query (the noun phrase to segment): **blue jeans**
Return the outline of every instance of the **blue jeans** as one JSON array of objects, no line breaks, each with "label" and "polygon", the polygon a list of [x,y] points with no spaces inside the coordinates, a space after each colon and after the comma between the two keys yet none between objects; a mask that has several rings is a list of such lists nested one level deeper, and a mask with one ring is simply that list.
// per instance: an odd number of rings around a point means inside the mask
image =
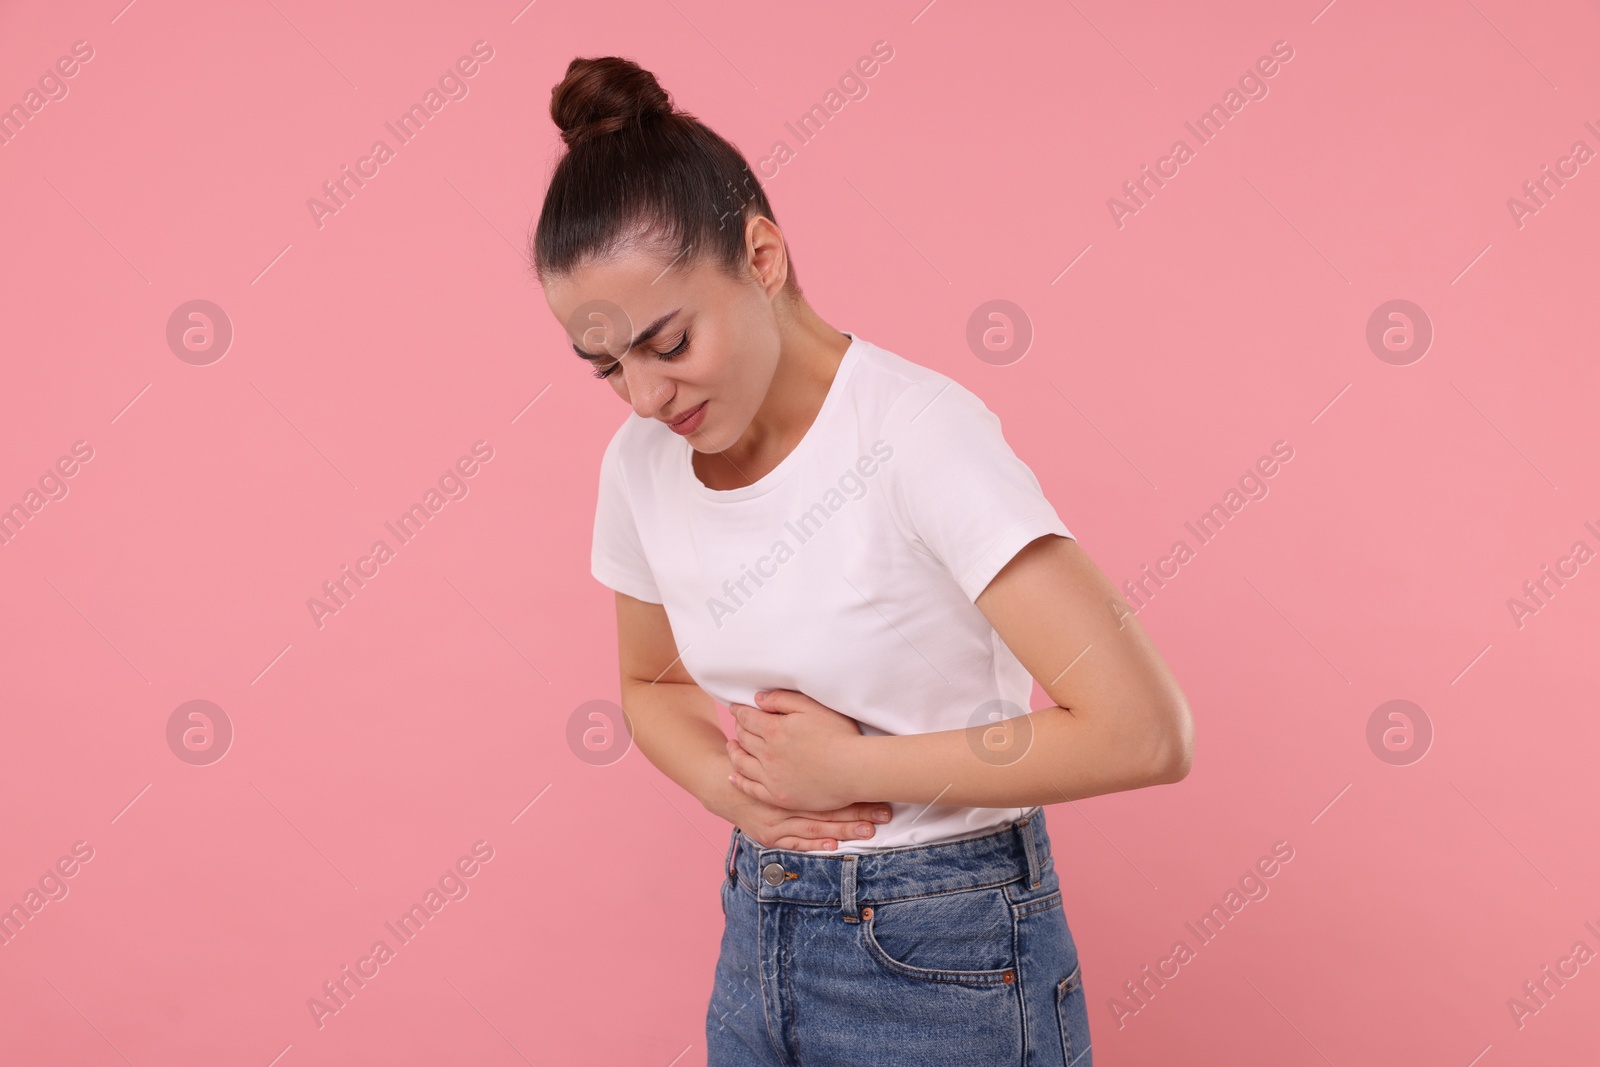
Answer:
[{"label": "blue jeans", "polygon": [[819,855],[762,847],[733,828],[722,892],[725,925],[707,1017],[708,1067],[855,1067],[859,1065],[1092,1067],[1086,1000],[1077,950],[1066,919],[1042,809],[1036,807],[1021,819],[979,836],[861,854]]}]

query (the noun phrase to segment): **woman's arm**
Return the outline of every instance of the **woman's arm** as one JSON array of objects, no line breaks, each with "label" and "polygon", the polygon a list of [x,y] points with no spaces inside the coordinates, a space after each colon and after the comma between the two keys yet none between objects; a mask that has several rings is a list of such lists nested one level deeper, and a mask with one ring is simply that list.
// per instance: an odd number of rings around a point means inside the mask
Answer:
[{"label": "woman's arm", "polygon": [[750,799],[728,781],[731,763],[727,750],[727,738],[717,718],[715,701],[693,679],[684,667],[664,607],[616,592],[616,603],[622,705],[631,725],[634,743],[651,763],[698,800],[710,812],[737,826],[736,807]]},{"label": "woman's arm", "polygon": [[651,682],[624,678],[621,704],[632,724],[635,744],[651,763],[698,800],[710,812],[731,823],[738,823],[733,810],[738,801],[747,799],[728,783],[730,764],[726,749],[726,736],[716,718],[714,700],[693,682]]},{"label": "woman's arm", "polygon": [[975,601],[1019,661],[1058,705],[998,722],[965,729],[905,735],[861,736],[846,711],[829,709],[805,695],[782,691],[759,699],[761,707],[734,705],[736,740],[730,745],[739,788],[753,797],[782,804],[825,804],[845,795],[875,795],[890,801],[985,807],[1029,807],[1182,780],[1192,764],[1193,724],[1185,697],[1154,645],[1107,578],[1071,538],[1049,535],[1030,542],[1008,562]]},{"label": "woman's arm", "polygon": [[1181,688],[1145,631],[1110,581],[1073,539],[1050,535],[1031,542],[1006,564],[975,601],[999,635],[1056,704],[998,726],[922,734],[863,737],[847,746],[852,778],[864,792],[894,801],[997,807],[1025,807],[1180,781],[1190,771],[1194,742],[1193,719]]},{"label": "woman's arm", "polygon": [[875,832],[871,825],[882,802],[850,802],[824,809],[789,810],[749,796],[728,780],[732,767],[727,738],[717,718],[715,700],[695,683],[684,667],[663,606],[616,593],[622,705],[632,727],[633,740],[647,759],[712,813],[745,831],[764,846],[808,850],[833,848],[838,840],[870,838]]}]

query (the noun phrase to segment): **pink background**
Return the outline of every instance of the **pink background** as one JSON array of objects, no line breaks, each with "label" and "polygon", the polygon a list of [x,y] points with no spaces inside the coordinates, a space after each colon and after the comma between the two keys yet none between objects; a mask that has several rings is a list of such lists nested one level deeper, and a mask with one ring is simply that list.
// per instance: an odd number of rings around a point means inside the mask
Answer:
[{"label": "pink background", "polygon": [[[1082,545],[1118,585],[1152,565],[1280,439],[1294,457],[1140,612],[1193,704],[1199,747],[1183,784],[1056,805],[1047,811],[1089,997],[1097,1063],[1578,1064],[1600,1035],[1600,964],[1588,963],[1520,1027],[1506,1002],[1582,942],[1600,951],[1595,692],[1600,564],[1589,562],[1519,628],[1506,602],[1581,541],[1600,549],[1593,320],[1600,163],[1593,160],[1519,227],[1507,202],[1600,126],[1593,48],[1600,12],[1593,3],[1015,5],[641,3],[215,4],[115,0],[0,12],[0,105],[19,101],[81,39],[94,54],[0,151],[4,204],[0,507],[19,502],[78,440],[94,454],[3,548],[0,906],[20,901],[79,840],[94,853],[0,953],[0,1032],[7,1064],[699,1063],[721,918],[716,893],[728,828],[635,752],[592,766],[567,741],[581,704],[618,698],[612,595],[587,574],[597,461],[627,409],[577,363],[520,258],[559,146],[548,95],[573,55],[628,54],[758,166],[781,138],[794,158],[762,172],[810,299],[828,322],[954,377],[984,397]],[[306,605],[479,440],[494,450],[454,500],[319,629]],[[320,1028],[307,1005],[480,840],[494,850],[452,901]],[[167,345],[167,319],[192,298],[219,304],[235,330],[223,359],[192,366]],[[1436,333],[1422,359],[1392,366],[1367,346],[1368,318],[1395,298],[1420,305]],[[220,762],[186,764],[166,740],[173,709],[198,698],[220,706],[236,734]],[[1025,359],[992,366],[967,347],[968,320],[996,298],[1018,304],[1035,333]],[[1424,759],[1392,766],[1367,741],[1374,709],[1395,698],[1418,705],[1434,732]],[[413,142],[395,147],[392,122],[480,39],[494,52]],[[1280,41],[1294,54],[1209,145],[1185,129]],[[810,144],[787,129],[881,39],[895,53]],[[1187,930],[1282,840],[1294,855],[1209,945]],[[396,154],[320,229],[305,203],[382,136]],[[1120,228],[1106,204],[1181,137],[1196,155]],[[1112,999],[1182,938],[1196,956],[1119,1028]]]}]

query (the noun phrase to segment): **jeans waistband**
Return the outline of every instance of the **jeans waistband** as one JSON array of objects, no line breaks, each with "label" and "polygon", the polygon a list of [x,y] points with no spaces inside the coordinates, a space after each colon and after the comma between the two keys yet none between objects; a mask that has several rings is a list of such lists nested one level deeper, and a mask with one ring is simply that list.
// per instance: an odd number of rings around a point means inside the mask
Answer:
[{"label": "jeans waistband", "polygon": [[946,891],[996,886],[1026,878],[1030,888],[1038,888],[1051,853],[1042,807],[1033,808],[1017,820],[977,836],[866,852],[824,855],[760,846],[734,827],[726,859],[727,875],[761,900],[839,906],[849,922],[859,919],[858,905],[926,896]]}]

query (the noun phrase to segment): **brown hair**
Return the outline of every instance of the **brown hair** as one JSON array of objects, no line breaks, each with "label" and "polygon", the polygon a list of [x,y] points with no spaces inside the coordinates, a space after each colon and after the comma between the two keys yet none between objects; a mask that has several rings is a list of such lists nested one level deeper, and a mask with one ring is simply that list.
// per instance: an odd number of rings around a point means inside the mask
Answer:
[{"label": "brown hair", "polygon": [[[709,261],[736,279],[748,279],[744,224],[754,214],[777,221],[758,180],[738,150],[687,112],[677,110],[653,74],[624,57],[573,58],[563,79],[552,90],[550,113],[568,148],[553,170],[533,240],[532,267],[541,283],[637,245],[658,253],[664,262],[684,266]],[[785,288],[800,292],[792,257]]]}]

